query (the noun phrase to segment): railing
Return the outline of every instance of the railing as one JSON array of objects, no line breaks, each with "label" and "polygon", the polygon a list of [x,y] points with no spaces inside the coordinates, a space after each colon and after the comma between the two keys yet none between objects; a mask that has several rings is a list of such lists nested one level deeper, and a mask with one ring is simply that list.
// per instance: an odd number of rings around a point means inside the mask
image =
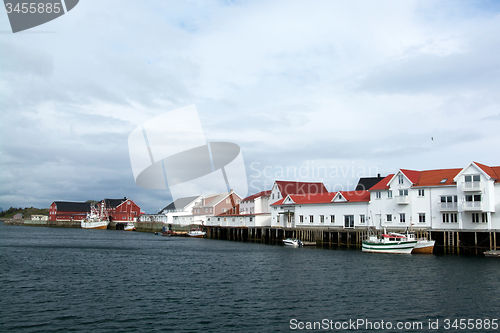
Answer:
[{"label": "railing", "polygon": [[482,209],[482,202],[480,201],[466,201],[465,203],[464,201],[464,206],[463,206],[465,211],[481,211]]},{"label": "railing", "polygon": [[398,204],[409,204],[409,196],[407,195],[403,195],[405,196],[400,196],[396,197],[398,198]]},{"label": "railing", "polygon": [[472,182],[463,182],[462,185],[462,190],[465,191],[480,191],[481,189],[481,182],[479,181],[474,181]]},{"label": "railing", "polygon": [[458,207],[457,202],[441,202],[440,205],[440,210],[443,211],[456,211]]}]

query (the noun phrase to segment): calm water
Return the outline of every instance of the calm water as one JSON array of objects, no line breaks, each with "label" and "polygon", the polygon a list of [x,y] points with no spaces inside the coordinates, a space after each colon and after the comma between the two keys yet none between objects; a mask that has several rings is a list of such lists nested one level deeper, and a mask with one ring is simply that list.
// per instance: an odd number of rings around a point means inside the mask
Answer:
[{"label": "calm water", "polygon": [[[310,248],[296,248],[216,240],[162,237],[147,233],[120,231],[8,226],[0,225],[0,332],[262,332],[293,331],[289,320],[306,323],[327,319],[334,324],[361,319],[375,322],[423,322],[423,329],[403,330],[417,332],[427,331],[429,320],[437,321],[441,332],[446,318],[485,319],[500,318],[500,260],[492,258],[446,256],[365,254],[358,250],[325,250]],[[357,331],[394,331],[398,330],[368,330],[361,325]],[[476,330],[457,330],[483,332],[485,328]]]}]

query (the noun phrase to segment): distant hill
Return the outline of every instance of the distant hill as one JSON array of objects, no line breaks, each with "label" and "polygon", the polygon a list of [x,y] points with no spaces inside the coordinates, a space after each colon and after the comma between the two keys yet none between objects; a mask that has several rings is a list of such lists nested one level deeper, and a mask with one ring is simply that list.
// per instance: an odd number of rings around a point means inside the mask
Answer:
[{"label": "distant hill", "polygon": [[40,209],[31,207],[29,208],[27,207],[23,209],[24,208],[16,208],[10,207],[8,210],[4,211],[2,210],[0,213],[0,218],[12,218],[15,214],[20,213],[22,214],[24,219],[30,219],[32,215],[44,215],[48,216],[49,214],[49,209]]}]

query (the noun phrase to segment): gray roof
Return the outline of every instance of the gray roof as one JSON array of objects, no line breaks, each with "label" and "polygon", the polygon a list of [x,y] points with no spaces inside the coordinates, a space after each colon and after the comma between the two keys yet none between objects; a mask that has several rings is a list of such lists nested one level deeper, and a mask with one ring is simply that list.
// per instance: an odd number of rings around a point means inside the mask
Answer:
[{"label": "gray roof", "polygon": [[381,177],[379,173],[377,177],[370,177],[360,178],[356,187],[355,191],[359,191],[368,190],[376,184],[385,178],[386,177]]},{"label": "gray roof", "polygon": [[182,209],[191,203],[198,198],[200,197],[198,196],[191,196],[193,197],[188,197],[180,198],[171,203],[161,210],[160,213],[164,211],[165,210],[171,210]]}]

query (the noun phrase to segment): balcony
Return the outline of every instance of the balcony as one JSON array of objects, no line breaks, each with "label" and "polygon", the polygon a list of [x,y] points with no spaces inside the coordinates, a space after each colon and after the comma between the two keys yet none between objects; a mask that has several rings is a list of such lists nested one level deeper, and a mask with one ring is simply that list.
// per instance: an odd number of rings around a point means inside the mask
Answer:
[{"label": "balcony", "polygon": [[398,204],[405,205],[409,204],[409,197],[408,195],[404,195],[402,196],[397,196]]},{"label": "balcony", "polygon": [[458,207],[457,202],[440,202],[440,211],[457,211]]},{"label": "balcony", "polygon": [[462,185],[462,190],[466,192],[470,192],[474,191],[476,192],[481,191],[481,182],[479,181],[473,181],[471,182],[463,182]]},{"label": "balcony", "polygon": [[464,212],[465,211],[482,211],[482,202],[480,201],[467,201],[463,203]]}]

